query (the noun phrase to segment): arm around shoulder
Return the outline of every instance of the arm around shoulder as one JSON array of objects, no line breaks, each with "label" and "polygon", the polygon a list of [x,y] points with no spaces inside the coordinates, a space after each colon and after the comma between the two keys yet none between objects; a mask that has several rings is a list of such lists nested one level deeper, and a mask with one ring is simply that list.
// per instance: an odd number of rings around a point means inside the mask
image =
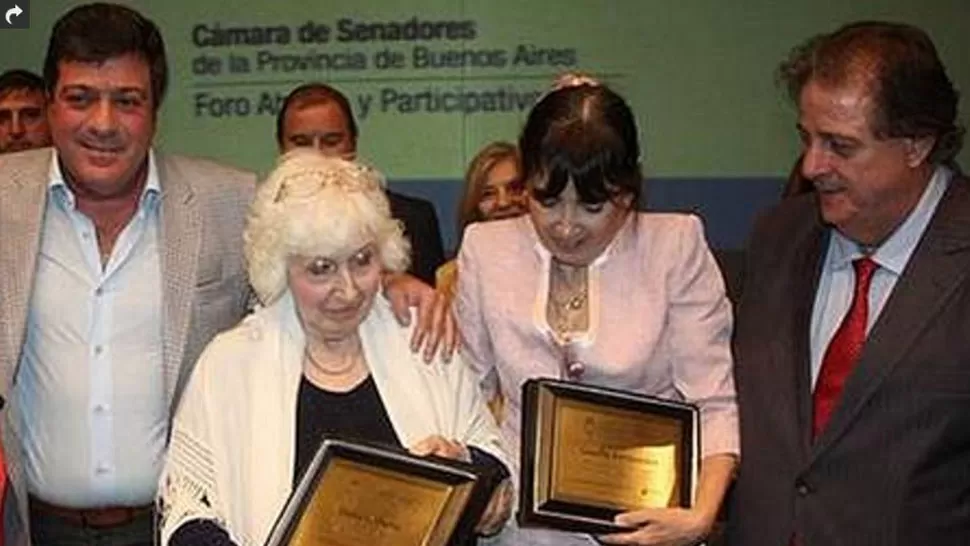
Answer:
[{"label": "arm around shoulder", "polygon": [[480,264],[482,259],[480,249],[482,236],[486,234],[480,229],[482,225],[473,224],[467,228],[457,259],[457,284],[456,295],[453,306],[458,328],[461,334],[462,348],[461,353],[465,361],[481,382],[482,387],[486,389],[485,396],[489,400],[496,395],[496,385],[493,380],[495,355],[484,310],[485,284],[487,280],[481,274]]}]

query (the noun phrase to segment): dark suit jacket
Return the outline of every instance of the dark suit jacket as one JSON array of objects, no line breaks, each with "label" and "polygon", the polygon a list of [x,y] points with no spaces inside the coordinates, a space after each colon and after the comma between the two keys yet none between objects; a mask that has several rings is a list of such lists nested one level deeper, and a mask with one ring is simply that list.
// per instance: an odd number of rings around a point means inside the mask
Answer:
[{"label": "dark suit jacket", "polygon": [[724,278],[727,294],[733,305],[736,306],[741,297],[744,277],[745,258],[745,254],[744,250],[731,249],[716,249],[712,251]]},{"label": "dark suit jacket", "polygon": [[741,546],[787,546],[794,533],[800,546],[964,546],[970,543],[970,188],[965,180],[953,180],[871,332],[826,430],[813,444],[810,433],[812,416],[809,334],[815,291],[828,242],[828,232],[819,222],[814,194],[786,201],[759,221],[748,250],[749,258],[735,333],[736,376],[741,418],[741,464],[729,518],[731,544]]},{"label": "dark suit jacket", "polygon": [[434,207],[429,201],[399,194],[388,190],[387,194],[389,198],[391,211],[393,217],[403,222],[406,235],[411,243],[411,253],[412,259],[409,272],[433,287],[435,280],[435,270],[445,262],[441,233]]}]

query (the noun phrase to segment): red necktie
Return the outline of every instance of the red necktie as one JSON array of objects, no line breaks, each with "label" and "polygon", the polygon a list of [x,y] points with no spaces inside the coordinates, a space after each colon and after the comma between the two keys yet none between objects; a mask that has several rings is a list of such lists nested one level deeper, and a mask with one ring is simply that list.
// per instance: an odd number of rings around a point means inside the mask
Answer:
[{"label": "red necktie", "polygon": [[868,317],[868,296],[872,276],[878,265],[867,256],[852,262],[855,272],[855,289],[850,309],[843,319],[826,350],[813,395],[813,437],[817,437],[825,428],[840,396],[846,381],[861,352],[866,336],[866,328]]}]

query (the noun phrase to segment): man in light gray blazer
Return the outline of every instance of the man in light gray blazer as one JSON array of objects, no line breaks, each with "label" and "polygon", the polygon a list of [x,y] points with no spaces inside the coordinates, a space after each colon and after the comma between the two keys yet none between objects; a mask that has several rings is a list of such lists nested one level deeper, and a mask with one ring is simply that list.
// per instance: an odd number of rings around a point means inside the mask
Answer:
[{"label": "man in light gray blazer", "polygon": [[[250,298],[242,256],[242,230],[255,183],[255,175],[205,161],[163,155],[152,150],[157,117],[168,80],[164,46],[157,25],[128,7],[92,3],[72,9],[54,24],[44,67],[53,147],[0,157],[0,394],[6,401],[2,430],[10,484],[4,509],[6,543],[129,545],[153,544],[154,536],[153,502],[168,435],[169,420],[194,363],[211,337],[242,319]],[[419,303],[423,337],[437,346],[437,335],[427,336],[427,326],[445,314],[431,311],[434,291],[409,278],[395,281],[390,295],[399,317],[408,315],[408,304]]]},{"label": "man in light gray blazer", "polygon": [[54,25],[44,68],[49,99],[48,114],[54,147],[4,156],[0,165],[0,389],[7,403],[3,437],[11,489],[6,508],[6,535],[12,543],[60,544],[79,539],[106,544],[150,544],[153,539],[153,498],[167,438],[167,424],[179,392],[201,350],[216,333],[233,325],[245,314],[249,293],[243,265],[241,232],[256,180],[253,174],[207,162],[152,153],[155,124],[167,82],[165,51],[157,26],[129,8],[102,4],[76,7]]}]

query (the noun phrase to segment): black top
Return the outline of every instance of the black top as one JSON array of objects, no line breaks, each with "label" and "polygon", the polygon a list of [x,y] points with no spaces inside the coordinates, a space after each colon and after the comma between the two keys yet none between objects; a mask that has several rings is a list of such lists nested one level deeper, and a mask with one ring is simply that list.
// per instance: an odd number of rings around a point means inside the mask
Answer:
[{"label": "black top", "polygon": [[293,483],[296,487],[313,458],[324,437],[338,437],[345,440],[379,444],[391,447],[402,447],[391,423],[372,376],[368,377],[352,390],[343,393],[325,390],[315,386],[305,376],[301,380],[298,397],[296,431],[296,454]]},{"label": "black top", "polygon": [[434,205],[429,201],[388,190],[387,195],[392,216],[403,223],[405,234],[411,245],[411,262],[408,272],[434,287],[435,281],[435,272],[445,261],[445,256],[439,224]]}]

